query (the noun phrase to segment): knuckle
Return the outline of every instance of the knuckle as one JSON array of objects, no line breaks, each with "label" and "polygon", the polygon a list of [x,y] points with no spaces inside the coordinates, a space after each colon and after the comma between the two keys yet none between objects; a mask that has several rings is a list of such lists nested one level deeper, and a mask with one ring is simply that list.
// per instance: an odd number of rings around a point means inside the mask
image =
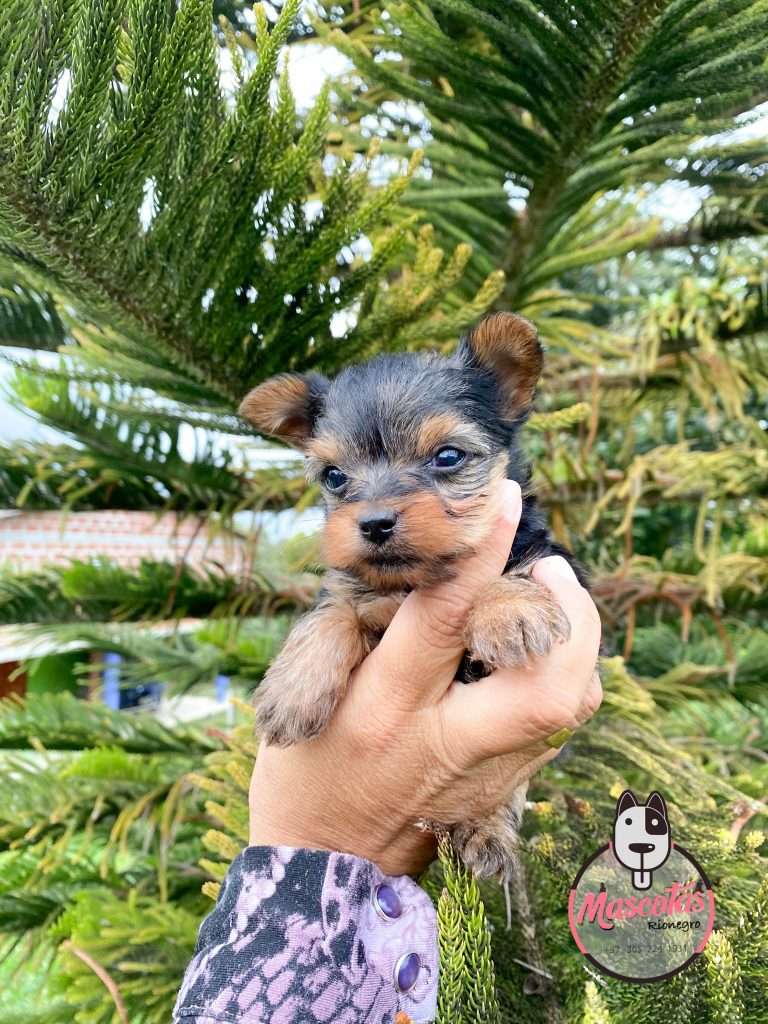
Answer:
[{"label": "knuckle", "polygon": [[579,717],[581,721],[580,724],[583,724],[591,719],[598,711],[602,703],[602,693],[597,697],[590,697],[582,708],[582,712]]},{"label": "knuckle", "polygon": [[601,706],[603,699],[603,689],[597,672],[595,672],[584,699],[582,703],[582,713],[581,718],[585,721],[594,716]]},{"label": "knuckle", "polygon": [[579,719],[580,703],[577,695],[564,692],[539,703],[535,717],[536,731],[542,736],[548,736],[564,728],[575,729],[581,724]]},{"label": "knuckle", "polygon": [[469,616],[470,608],[469,603],[459,597],[453,598],[433,597],[424,606],[421,622],[424,639],[428,638],[431,642],[441,646],[453,647],[460,642]]},{"label": "knuckle", "polygon": [[572,609],[569,619],[571,626],[571,642],[574,646],[574,655],[578,651],[584,653],[578,657],[580,661],[583,656],[586,660],[587,654],[596,658],[601,643],[602,625],[598,610],[589,595],[584,590],[584,596],[577,608]]},{"label": "knuckle", "polygon": [[587,590],[583,590],[584,597],[582,603],[582,612],[585,622],[599,637],[602,630],[602,623],[599,611],[593,599]]}]

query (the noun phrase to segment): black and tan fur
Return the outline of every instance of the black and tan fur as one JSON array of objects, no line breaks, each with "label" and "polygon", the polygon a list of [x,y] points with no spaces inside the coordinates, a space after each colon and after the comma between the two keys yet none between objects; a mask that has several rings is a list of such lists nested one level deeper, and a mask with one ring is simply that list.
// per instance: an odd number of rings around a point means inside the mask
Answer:
[{"label": "black and tan fur", "polygon": [[[544,555],[569,553],[553,542],[528,487],[529,473],[517,446],[517,432],[529,413],[542,365],[542,352],[533,325],[519,316],[497,312],[483,319],[461,342],[454,355],[408,354],[385,356],[344,370],[332,382],[319,375],[280,374],[255,388],[243,401],[239,412],[263,432],[283,439],[306,453],[309,479],[330,485],[342,473],[347,482],[335,491],[323,486],[327,510],[323,547],[328,570],[317,606],[299,621],[258,689],[256,702],[258,727],[269,743],[288,745],[315,735],[325,727],[356,666],[379,640],[408,591],[448,579],[491,529],[499,511],[492,498],[504,476],[519,481],[524,490],[523,513],[504,574],[477,601],[465,629],[467,653],[457,675],[466,682],[498,667],[514,667],[547,653],[553,644],[568,637],[569,624],[548,590],[528,577],[533,563]],[[525,790],[486,822],[447,822],[460,855],[480,875],[502,871],[514,847]],[[465,456],[456,468],[441,469],[431,460],[449,448]],[[390,532],[373,543],[371,522]]]}]

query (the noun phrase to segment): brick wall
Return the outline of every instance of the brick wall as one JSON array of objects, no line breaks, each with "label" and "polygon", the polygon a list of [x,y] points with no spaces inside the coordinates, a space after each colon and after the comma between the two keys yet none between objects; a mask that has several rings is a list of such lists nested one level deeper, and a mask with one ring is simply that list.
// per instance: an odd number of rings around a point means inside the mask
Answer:
[{"label": "brick wall", "polygon": [[239,539],[210,534],[202,521],[195,517],[180,518],[170,513],[158,516],[149,512],[131,511],[82,512],[65,514],[57,511],[11,513],[0,517],[0,564],[9,563],[16,568],[31,570],[47,565],[64,564],[76,559],[88,560],[98,555],[106,556],[128,568],[137,566],[142,559],[178,561],[183,558],[192,568],[214,567],[214,563],[221,563],[231,571],[240,571],[247,559],[246,545]]}]

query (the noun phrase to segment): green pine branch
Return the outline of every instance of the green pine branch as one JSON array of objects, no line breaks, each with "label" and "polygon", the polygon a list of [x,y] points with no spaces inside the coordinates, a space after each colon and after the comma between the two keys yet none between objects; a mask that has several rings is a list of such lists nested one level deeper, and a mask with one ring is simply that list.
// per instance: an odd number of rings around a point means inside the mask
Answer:
[{"label": "green pine branch", "polygon": [[79,701],[68,693],[30,696],[23,702],[13,696],[0,701],[0,747],[4,749],[26,749],[35,744],[47,750],[80,750],[104,744],[118,745],[128,752],[146,754],[165,753],[208,752],[217,745],[202,731],[192,726],[168,728],[150,716],[128,716],[112,711],[102,704]]},{"label": "green pine branch", "polygon": [[[425,0],[419,4],[387,3],[383,14],[374,7],[337,29],[318,21],[318,30],[353,60],[366,89],[357,91],[354,80],[340,93],[345,100],[345,142],[353,148],[360,109],[373,116],[383,100],[403,98],[415,103],[418,113],[397,113],[381,131],[395,151],[409,137],[425,137],[429,180],[416,180],[407,200],[434,220],[441,240],[471,239],[476,254],[467,279],[502,265],[507,279],[500,305],[526,309],[543,282],[550,286],[561,277],[563,261],[590,267],[628,251],[759,235],[765,233],[765,141],[729,142],[726,134],[768,96],[764,40],[759,27],[764,16],[760,2],[739,3],[725,22],[705,0],[683,5],[672,0],[640,5],[629,2],[606,7],[584,2],[568,13],[560,3],[502,5],[484,0]],[[589,246],[574,228],[584,208],[607,192],[673,179],[710,188],[722,213],[697,215],[688,227],[666,233],[653,221],[639,219],[633,231],[612,230],[606,221],[598,245]],[[548,265],[541,256],[552,247],[559,259]],[[510,204],[504,192],[505,183],[518,198]],[[554,240],[571,226],[568,242]],[[726,138],[707,144],[708,137],[723,134]],[[551,325],[541,319],[545,336]]]}]

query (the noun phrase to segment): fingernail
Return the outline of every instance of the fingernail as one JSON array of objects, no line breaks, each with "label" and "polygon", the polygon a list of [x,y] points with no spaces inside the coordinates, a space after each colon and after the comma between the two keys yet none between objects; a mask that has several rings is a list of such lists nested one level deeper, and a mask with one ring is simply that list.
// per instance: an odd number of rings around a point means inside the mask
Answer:
[{"label": "fingernail", "polygon": [[536,568],[544,569],[544,571],[568,580],[572,582],[578,582],[577,578],[573,569],[567,560],[564,557],[557,555],[541,558],[536,564]]},{"label": "fingernail", "polygon": [[502,513],[505,518],[516,520],[521,502],[521,488],[518,482],[513,480],[506,480],[503,482],[502,499]]}]

